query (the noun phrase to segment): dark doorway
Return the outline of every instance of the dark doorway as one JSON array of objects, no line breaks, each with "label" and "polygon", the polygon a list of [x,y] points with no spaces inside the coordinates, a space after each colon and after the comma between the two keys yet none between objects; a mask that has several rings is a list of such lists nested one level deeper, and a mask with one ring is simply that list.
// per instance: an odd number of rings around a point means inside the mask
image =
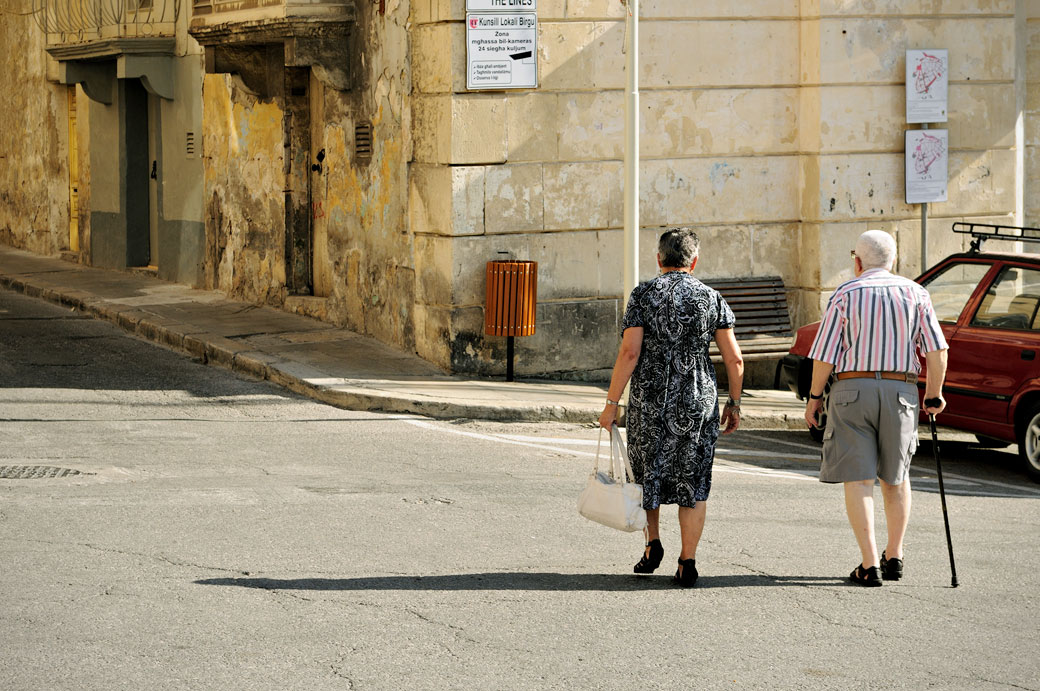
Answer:
[{"label": "dark doorway", "polygon": [[312,250],[313,245],[310,182],[311,165],[310,100],[310,68],[285,67],[285,80],[286,115],[284,132],[286,189],[285,195],[286,233],[286,257],[288,293],[298,295],[313,295],[313,273]]},{"label": "dark doorway", "polygon": [[124,130],[126,158],[125,179],[125,203],[127,227],[126,254],[126,266],[139,267],[152,265],[152,249],[150,239],[151,216],[150,193],[150,177],[153,173],[153,160],[150,156],[149,139],[149,95],[138,79],[128,79],[124,81],[125,97],[125,126]]}]

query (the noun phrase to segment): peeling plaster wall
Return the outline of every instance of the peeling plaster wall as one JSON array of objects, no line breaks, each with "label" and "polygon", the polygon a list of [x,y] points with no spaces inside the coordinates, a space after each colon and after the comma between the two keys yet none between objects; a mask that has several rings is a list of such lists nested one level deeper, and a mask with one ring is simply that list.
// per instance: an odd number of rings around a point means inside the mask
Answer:
[{"label": "peeling plaster wall", "polygon": [[0,45],[6,46],[0,61],[6,86],[4,99],[0,99],[0,121],[5,124],[0,130],[0,243],[46,255],[55,255],[69,248],[69,193],[67,88],[47,80],[47,55],[44,51],[44,38],[31,16],[14,14],[30,10],[29,2],[15,2],[8,12],[0,12]]},{"label": "peeling plaster wall", "polygon": [[[331,281],[329,296],[330,317],[336,322],[409,350],[415,350],[415,275],[412,238],[407,220],[408,162],[411,156],[410,73],[407,1],[387,0],[381,13],[379,3],[358,3],[358,22],[353,38],[356,48],[350,53],[361,57],[351,73],[356,87],[347,93],[325,88],[324,124],[312,149],[326,148],[325,172],[320,191],[325,205],[315,213],[323,214],[327,228]],[[373,126],[373,155],[368,161],[354,157],[355,126],[368,122]]]},{"label": "peeling plaster wall", "polygon": [[284,212],[283,133],[283,110],[274,102],[262,102],[243,87],[237,78],[225,75],[206,75],[203,84],[203,160],[205,175],[205,217],[207,242],[204,269],[205,287],[222,290],[234,298],[279,305],[285,298]]},{"label": "peeling plaster wall", "polygon": [[[904,56],[907,48],[950,49],[950,200],[931,206],[931,261],[962,245],[948,230],[960,218],[1009,221],[1015,202],[1015,0],[977,2],[818,0],[661,0],[643,4],[640,28],[641,280],[655,275],[654,248],[660,231],[674,225],[694,225],[702,239],[701,278],[781,275],[786,283],[794,326],[816,319],[831,289],[851,275],[847,251],[858,233],[876,226],[897,235],[901,273],[917,275],[920,208],[903,202]],[[445,0],[413,2],[414,158],[410,179],[410,221],[416,238],[418,350],[423,356],[457,371],[499,375],[504,369],[505,340],[483,336],[484,264],[502,252],[539,262],[538,335],[517,340],[518,374],[602,378],[615,358],[621,312],[624,95],[624,6],[615,0],[539,1],[539,89],[504,92],[466,90],[464,3]]]}]

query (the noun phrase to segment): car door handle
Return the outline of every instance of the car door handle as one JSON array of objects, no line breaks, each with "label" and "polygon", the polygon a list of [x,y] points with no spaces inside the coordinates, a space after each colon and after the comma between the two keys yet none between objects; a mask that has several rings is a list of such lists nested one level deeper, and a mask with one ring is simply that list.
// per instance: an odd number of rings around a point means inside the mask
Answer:
[{"label": "car door handle", "polygon": [[1036,356],[1036,351],[1027,349],[1021,351],[1021,359],[1025,360],[1030,361],[1034,360]]}]

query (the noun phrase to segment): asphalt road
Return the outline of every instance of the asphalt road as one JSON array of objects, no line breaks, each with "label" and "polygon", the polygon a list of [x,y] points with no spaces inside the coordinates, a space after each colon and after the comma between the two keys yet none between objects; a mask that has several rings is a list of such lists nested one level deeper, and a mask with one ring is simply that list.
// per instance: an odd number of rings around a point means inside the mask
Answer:
[{"label": "asphalt road", "polygon": [[1040,658],[1037,654],[1040,492],[1015,466],[1014,450],[988,451],[947,432],[941,445],[960,584],[953,590],[929,444],[923,444],[913,467],[914,502],[903,581],[868,591],[843,582],[859,557],[844,515],[841,489],[816,482],[818,447],[797,431],[738,432],[721,442],[705,534],[697,559],[702,578],[695,590],[678,590],[669,583],[679,540],[673,512],[664,511],[665,563],[653,577],[632,576],[642,536],[612,531],[578,517],[574,502],[591,468],[598,431],[591,426],[443,421],[338,410],[198,363],[126,336],[117,328],[29,298],[0,291],[0,474],[75,471],[59,477],[0,480],[0,689],[210,689],[557,688],[1040,689]]}]

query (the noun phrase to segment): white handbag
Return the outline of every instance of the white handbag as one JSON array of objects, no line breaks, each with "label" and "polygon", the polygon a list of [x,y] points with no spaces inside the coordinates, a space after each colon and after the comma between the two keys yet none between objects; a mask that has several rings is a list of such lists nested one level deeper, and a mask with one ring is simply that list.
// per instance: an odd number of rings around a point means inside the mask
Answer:
[{"label": "white handbag", "polygon": [[646,513],[642,506],[642,486],[634,482],[634,477],[626,448],[616,425],[611,427],[610,438],[611,453],[609,473],[599,470],[600,451],[602,447],[602,427],[600,433],[594,470],[578,499],[579,514],[595,522],[626,532],[640,531],[646,527]]}]

